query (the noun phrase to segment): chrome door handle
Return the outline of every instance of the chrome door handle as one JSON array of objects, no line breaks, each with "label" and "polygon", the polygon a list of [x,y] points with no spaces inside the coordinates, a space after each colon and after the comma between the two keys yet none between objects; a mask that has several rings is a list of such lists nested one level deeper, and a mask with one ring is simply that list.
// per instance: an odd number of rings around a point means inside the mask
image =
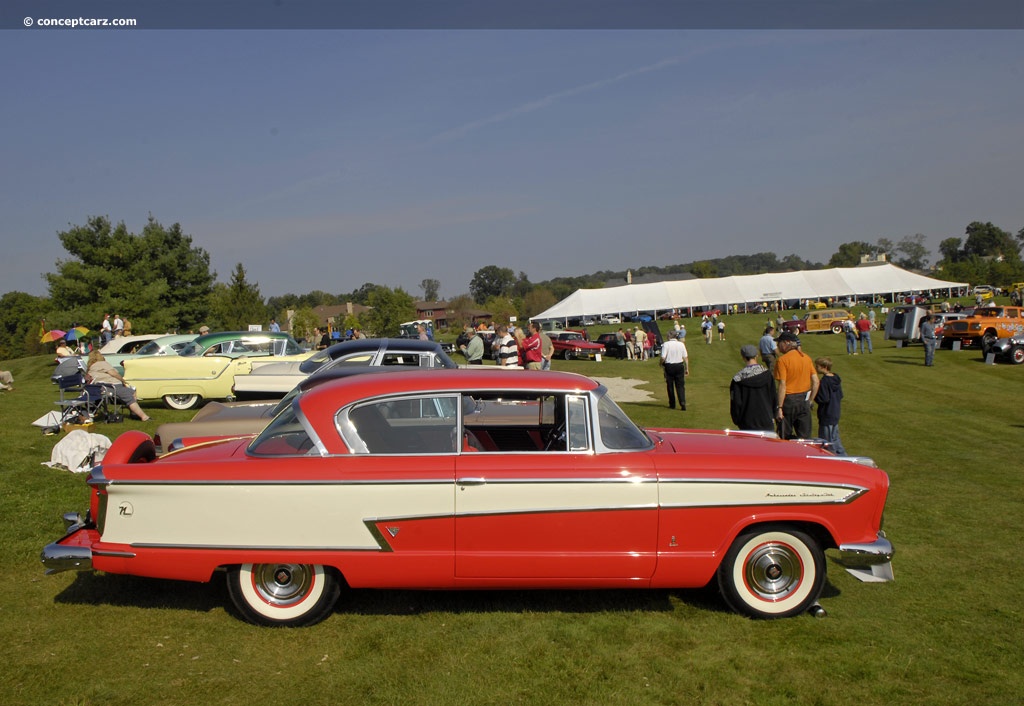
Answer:
[{"label": "chrome door handle", "polygon": [[462,478],[457,480],[457,484],[461,486],[477,486],[486,484],[486,480],[483,478]]}]

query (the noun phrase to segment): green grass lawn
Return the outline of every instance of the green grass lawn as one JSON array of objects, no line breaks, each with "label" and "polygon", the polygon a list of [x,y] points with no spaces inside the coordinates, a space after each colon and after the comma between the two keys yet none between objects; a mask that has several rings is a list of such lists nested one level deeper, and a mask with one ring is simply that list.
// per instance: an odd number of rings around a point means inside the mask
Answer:
[{"label": "green grass lawn", "polygon": [[[822,602],[829,617],[754,622],[729,612],[713,588],[693,591],[465,592],[352,591],[344,595],[335,614],[314,628],[291,630],[256,628],[233,617],[222,580],[204,585],[105,575],[66,573],[44,577],[38,558],[42,546],[61,535],[60,513],[86,509],[84,477],[42,466],[58,437],[45,437],[30,422],[51,409],[57,397],[48,357],[0,362],[16,376],[16,391],[0,394],[3,558],[11,573],[0,626],[0,702],[7,704],[248,704],[266,701],[287,704],[879,704],[1022,704],[1024,651],[1024,570],[1017,552],[1024,543],[1022,472],[1024,366],[985,365],[977,352],[937,351],[935,368],[925,368],[920,345],[899,349],[876,331],[873,355],[846,356],[843,336],[804,336],[806,353],[831,356],[845,391],[840,431],[849,453],[872,456],[892,477],[885,529],[896,547],[894,584],[862,584],[832,564]],[[554,362],[557,370],[643,379],[657,401],[621,405],[641,425],[728,428],[728,383],[740,366],[739,345],[757,340],[766,316],[727,316],[727,342],[702,343],[696,321],[686,321],[692,372],[687,384],[688,412],[670,411],[657,362]],[[192,415],[149,406],[154,422],[94,426],[108,436]]]}]

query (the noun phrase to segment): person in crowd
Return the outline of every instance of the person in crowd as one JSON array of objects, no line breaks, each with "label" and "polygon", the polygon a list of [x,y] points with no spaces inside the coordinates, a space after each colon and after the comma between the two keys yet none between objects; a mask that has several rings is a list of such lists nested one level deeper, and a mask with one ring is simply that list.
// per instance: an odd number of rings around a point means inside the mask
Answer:
[{"label": "person in crowd", "polygon": [[619,359],[626,359],[626,339],[622,328],[621,327],[615,332],[616,354]]},{"label": "person in crowd", "polygon": [[210,329],[207,325],[202,325],[199,329],[199,335],[205,335],[209,333],[210,333]]},{"label": "person in crowd", "polygon": [[647,342],[648,334],[639,326],[635,328],[634,335],[634,339],[636,346],[636,359],[643,361],[648,359],[647,350]]},{"label": "person in crowd", "polygon": [[934,355],[938,340],[935,330],[934,318],[932,314],[927,314],[923,319],[920,325],[920,332],[925,354],[925,358],[924,365],[930,367],[934,365]]},{"label": "person in crowd", "polygon": [[811,433],[810,401],[814,399],[819,385],[818,375],[810,358],[800,350],[800,339],[793,332],[785,331],[778,337],[778,347],[780,354],[774,368],[774,375],[777,385],[776,419],[779,425],[779,436],[784,439],[809,438]]},{"label": "person in crowd", "polygon": [[518,349],[516,345],[515,338],[509,334],[508,327],[504,325],[499,325],[496,329],[495,338],[492,347],[495,353],[497,364],[503,367],[514,367],[518,365]]},{"label": "person in crowd", "polygon": [[68,346],[66,339],[62,338],[57,341],[56,354],[57,360],[65,358],[73,357],[77,354]]},{"label": "person in crowd", "polygon": [[711,344],[712,340],[712,324],[710,320],[705,316],[702,320],[701,327],[702,333],[704,337],[706,344]]},{"label": "person in crowd", "polygon": [[635,347],[632,335],[629,329],[627,327],[623,332],[623,333],[626,344],[626,358],[629,360],[635,360]]},{"label": "person in crowd", "polygon": [[14,377],[9,371],[4,370],[0,370],[0,390],[9,391],[13,390]]},{"label": "person in crowd", "polygon": [[676,321],[675,326],[676,336],[681,342],[682,340],[685,344],[685,340],[687,333],[685,326]]},{"label": "person in crowd", "polygon": [[470,365],[482,365],[483,361],[484,349],[483,340],[472,327],[467,327],[464,334],[468,337],[466,343],[459,347]]},{"label": "person in crowd", "polygon": [[279,325],[273,317],[270,321],[269,330],[271,332],[280,332],[281,330]]},{"label": "person in crowd", "polygon": [[86,375],[87,382],[97,384],[111,385],[118,400],[129,408],[133,414],[143,422],[148,422],[151,418],[142,410],[135,397],[133,389],[125,384],[124,379],[105,359],[99,350],[94,350],[89,354]]},{"label": "person in crowd", "polygon": [[854,320],[848,319],[843,322],[843,327],[846,340],[846,349],[848,355],[857,355],[857,330]]},{"label": "person in crowd", "polygon": [[530,335],[523,340],[521,348],[525,367],[529,370],[542,370],[542,343],[540,335],[540,326],[535,322],[529,323]]},{"label": "person in crowd", "polygon": [[542,356],[541,367],[542,370],[551,370],[551,362],[554,355],[554,346],[552,340],[545,331],[541,330],[539,335],[541,339],[541,352]]},{"label": "person in crowd", "polygon": [[132,323],[127,317],[123,317],[123,335],[127,337],[128,336],[132,335]]},{"label": "person in crowd", "polygon": [[124,332],[124,323],[119,314],[114,313],[114,318],[112,324],[113,333],[113,337],[115,338],[123,336]]},{"label": "person in crowd", "polygon": [[815,367],[820,379],[820,383],[813,399],[817,406],[818,430],[818,435],[830,443],[834,452],[838,455],[847,455],[840,439],[839,430],[839,423],[843,393],[840,377],[832,371],[832,360],[827,357],[819,357],[814,361]]},{"label": "person in crowd", "polygon": [[871,331],[877,330],[876,321],[876,313],[873,308],[868,311],[868,318],[870,326]]},{"label": "person in crowd", "polygon": [[359,327],[354,327],[352,330],[352,337],[351,335],[352,340],[361,340],[366,339],[366,335],[363,333]]},{"label": "person in crowd", "polygon": [[873,353],[873,349],[871,337],[871,324],[866,315],[862,312],[857,320],[856,325],[860,346],[860,353],[863,354],[866,343],[868,353]]},{"label": "person in crowd", "polygon": [[677,399],[681,410],[686,411],[685,380],[689,373],[688,364],[688,354],[685,344],[677,338],[674,331],[669,333],[668,337],[661,348],[660,362],[664,370],[669,408],[675,410]]},{"label": "person in crowd", "polygon": [[717,325],[718,337],[720,341],[726,341],[725,334],[726,323],[723,320],[718,320]]},{"label": "person in crowd", "polygon": [[730,412],[733,423],[741,430],[766,431],[775,431],[776,386],[770,368],[757,363],[758,350],[754,345],[747,344],[740,347],[740,354],[745,362],[744,367],[730,381]]},{"label": "person in crowd", "polygon": [[759,340],[758,347],[761,357],[763,366],[770,371],[773,369],[777,355],[777,345],[774,336],[774,327],[770,322],[766,327],[762,336]]},{"label": "person in crowd", "polygon": [[418,339],[424,341],[429,340],[425,326],[421,324],[417,325]]},{"label": "person in crowd", "polygon": [[105,313],[101,326],[101,345],[104,345],[112,339],[113,335],[113,331],[110,320],[110,315]]}]

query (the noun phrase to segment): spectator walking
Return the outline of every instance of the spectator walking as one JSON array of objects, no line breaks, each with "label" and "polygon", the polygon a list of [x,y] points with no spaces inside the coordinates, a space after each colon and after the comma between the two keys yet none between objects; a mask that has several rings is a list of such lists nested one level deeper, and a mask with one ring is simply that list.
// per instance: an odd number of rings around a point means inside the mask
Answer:
[{"label": "spectator walking", "polygon": [[820,377],[820,383],[813,399],[817,405],[818,435],[830,443],[833,451],[838,455],[846,456],[846,451],[841,442],[839,432],[839,424],[843,392],[840,377],[832,372],[832,360],[827,357],[820,357],[815,360],[815,369]]},{"label": "spectator walking", "polygon": [[775,415],[776,393],[775,382],[769,368],[757,363],[758,348],[748,344],[740,347],[740,353],[746,365],[733,377],[730,386],[730,412],[733,423],[741,430],[775,431]]},{"label": "spectator walking", "polygon": [[270,321],[269,330],[271,332],[280,332],[281,330],[279,325],[273,317]]},{"label": "spectator walking", "polygon": [[663,367],[666,384],[669,409],[675,409],[677,401],[681,410],[686,411],[685,378],[689,375],[687,350],[684,343],[676,337],[675,332],[670,332],[668,338],[661,347],[660,363]]},{"label": "spectator walking", "polygon": [[726,341],[725,334],[725,329],[726,325],[724,321],[719,320],[717,324],[718,337],[720,341]]},{"label": "spectator walking", "polygon": [[647,360],[647,341],[648,335],[641,327],[635,327],[634,338],[636,345],[636,355],[637,359],[642,361]]},{"label": "spectator walking", "polygon": [[496,333],[492,347],[495,353],[497,364],[503,367],[514,367],[518,365],[518,348],[514,337],[510,335],[507,327],[503,325],[499,325],[496,329]]},{"label": "spectator walking", "polygon": [[770,371],[773,369],[777,356],[777,345],[774,336],[774,328],[770,322],[766,327],[762,336],[759,340],[758,348],[760,353],[763,365]]},{"label": "spectator walking", "polygon": [[810,401],[814,399],[819,385],[819,379],[811,359],[800,350],[800,340],[794,333],[786,331],[779,335],[778,344],[780,355],[774,369],[774,376],[777,383],[777,401],[776,418],[779,424],[779,436],[785,439],[802,438],[810,438],[811,431]]},{"label": "spectator walking", "polygon": [[935,331],[934,318],[931,314],[925,316],[920,325],[920,329],[921,339],[924,346],[925,356],[924,365],[930,367],[934,365],[934,354],[938,342],[938,338]]}]

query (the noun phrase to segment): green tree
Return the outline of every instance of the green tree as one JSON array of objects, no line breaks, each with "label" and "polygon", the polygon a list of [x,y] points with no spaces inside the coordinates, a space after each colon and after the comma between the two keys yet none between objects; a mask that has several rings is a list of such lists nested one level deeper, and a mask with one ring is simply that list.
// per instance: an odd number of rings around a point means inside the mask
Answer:
[{"label": "green tree", "polygon": [[962,239],[953,237],[942,239],[939,246],[939,250],[942,256],[942,262],[946,264],[954,263],[960,259]]},{"label": "green tree", "polygon": [[57,272],[44,275],[48,284],[50,299],[68,317],[93,329],[97,328],[104,313],[118,313],[131,317],[135,332],[163,331],[173,327],[193,328],[206,318],[215,274],[211,272],[208,252],[192,245],[192,237],[184,234],[177,223],[166,229],[151,216],[141,234],[129,233],[123,222],[113,227],[107,217],[90,217],[85,226],[75,226],[57,235],[70,257],[56,261]]},{"label": "green tree", "polygon": [[712,278],[717,276],[715,266],[707,261],[701,261],[699,262],[694,262],[691,266],[690,271],[695,277],[703,279],[706,278]]},{"label": "green tree", "polygon": [[963,249],[965,255],[972,255],[1001,257],[1015,260],[1020,258],[1020,245],[1010,233],[990,223],[972,222],[966,228],[965,232],[967,236]]},{"label": "green tree", "polygon": [[838,250],[830,259],[828,265],[830,267],[853,267],[859,265],[862,254],[872,254],[877,251],[874,245],[861,241],[855,241],[841,244]]},{"label": "green tree", "polygon": [[878,240],[875,249],[876,253],[883,253],[890,257],[895,253],[898,248],[891,239],[882,237]]},{"label": "green tree", "polygon": [[483,303],[494,297],[507,296],[511,293],[516,280],[514,272],[508,268],[502,268],[495,265],[488,265],[476,271],[470,283],[470,292],[477,303]]},{"label": "green tree", "polygon": [[[292,334],[295,339],[305,339],[311,342],[314,329],[319,326],[319,319],[310,306],[304,306],[296,311],[292,319]],[[312,341],[315,347],[316,341]]]},{"label": "green tree", "polygon": [[[50,306],[49,300],[18,291],[11,291],[0,297],[0,360],[9,359],[41,353],[46,349],[39,341],[39,334],[43,317]],[[67,325],[61,322],[62,326]]]},{"label": "green tree", "polygon": [[548,288],[540,286],[535,286],[532,290],[523,297],[522,312],[523,316],[528,319],[552,307],[557,301],[554,295]]},{"label": "green tree", "polygon": [[897,253],[897,257],[894,260],[895,264],[907,269],[923,269],[927,264],[929,252],[924,244],[926,237],[922,234],[914,234],[916,235],[903,237],[891,252]]},{"label": "green tree", "polygon": [[248,282],[243,264],[238,263],[228,284],[217,283],[214,288],[211,303],[211,329],[216,330],[247,330],[250,325],[264,325],[268,317],[266,306],[257,284]]},{"label": "green tree", "polygon": [[394,336],[398,334],[400,324],[414,318],[415,310],[413,298],[401,288],[393,289],[381,286],[377,288],[369,294],[368,306],[372,308],[366,313],[364,327],[379,337]]},{"label": "green tree", "polygon": [[492,316],[495,322],[509,322],[512,317],[519,317],[519,312],[518,307],[514,301],[508,297],[497,296],[489,298],[485,303],[484,306]]},{"label": "green tree", "polygon": [[440,281],[436,279],[428,278],[421,281],[420,286],[423,292],[423,301],[437,301],[439,296],[440,286]]},{"label": "green tree", "polygon": [[448,313],[447,317],[449,329],[457,331],[472,323],[473,312],[476,311],[478,306],[470,294],[462,294],[448,300]]}]

